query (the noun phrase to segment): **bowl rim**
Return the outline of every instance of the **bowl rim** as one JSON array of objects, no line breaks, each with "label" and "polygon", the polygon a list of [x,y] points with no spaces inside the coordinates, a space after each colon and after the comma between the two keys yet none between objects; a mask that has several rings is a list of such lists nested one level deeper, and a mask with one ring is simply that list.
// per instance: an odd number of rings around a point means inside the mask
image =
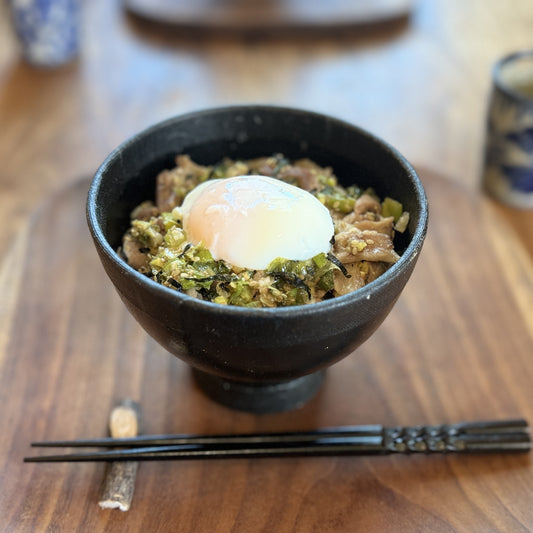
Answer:
[{"label": "bowl rim", "polygon": [[[421,181],[413,167],[399,151],[387,142],[362,128],[338,117],[319,112],[293,107],[264,104],[244,104],[212,107],[179,114],[158,122],[136,133],[117,146],[105,159],[98,168],[91,182],[87,196],[86,207],[86,217],[90,232],[104,254],[121,269],[123,273],[138,284],[146,286],[165,299],[173,299],[181,304],[189,307],[236,317],[249,316],[282,318],[296,314],[300,317],[312,315],[350,305],[359,300],[371,300],[373,294],[393,279],[399,276],[418,256],[426,235],[428,223],[428,206],[427,197]],[[393,156],[409,175],[414,185],[416,202],[420,209],[418,223],[408,245],[397,262],[375,280],[357,290],[347,294],[316,303],[274,308],[254,308],[225,305],[199,299],[164,286],[142,274],[126,263],[111,246],[105,237],[98,221],[98,208],[96,200],[107,167],[126,148],[149,136],[155,131],[181,121],[218,113],[238,112],[249,111],[253,109],[262,112],[276,111],[298,114],[330,121],[344,128],[350,129],[378,145]]]}]

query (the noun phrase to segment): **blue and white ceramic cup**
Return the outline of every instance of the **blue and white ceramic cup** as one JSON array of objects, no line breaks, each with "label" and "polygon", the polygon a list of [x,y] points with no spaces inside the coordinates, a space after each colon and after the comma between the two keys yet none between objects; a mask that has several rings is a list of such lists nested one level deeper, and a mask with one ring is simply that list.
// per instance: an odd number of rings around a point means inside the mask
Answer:
[{"label": "blue and white ceramic cup", "polygon": [[9,0],[13,25],[20,43],[22,54],[30,64],[46,67],[53,67],[62,65],[69,62],[77,55],[79,48],[79,0]]},{"label": "blue and white ceramic cup", "polygon": [[505,57],[496,63],[493,72],[493,84],[488,113],[488,132],[485,155],[485,162],[482,181],[484,189],[491,195],[504,203],[517,207],[533,208],[533,50],[517,52]]}]

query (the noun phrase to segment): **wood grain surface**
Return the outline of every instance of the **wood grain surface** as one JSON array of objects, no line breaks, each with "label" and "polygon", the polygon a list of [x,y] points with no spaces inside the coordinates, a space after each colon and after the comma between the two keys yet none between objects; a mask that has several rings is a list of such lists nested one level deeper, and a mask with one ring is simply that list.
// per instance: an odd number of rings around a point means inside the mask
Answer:
[{"label": "wood grain surface", "polygon": [[[479,186],[491,66],[504,53],[532,46],[533,8],[530,0],[418,0],[404,24],[339,35],[308,35],[302,39],[183,34],[127,17],[120,0],[95,0],[83,3],[81,52],[76,61],[59,69],[35,69],[21,61],[4,1],[0,8],[0,531],[42,531],[347,532],[533,532],[533,475],[530,456],[333,458],[140,464],[132,508],[127,512],[100,509],[97,504],[106,467],[100,464],[60,465],[22,464],[31,440],[106,435],[109,409],[126,396],[142,403],[144,433],[290,430],[372,422],[395,425],[525,416],[533,424],[533,211],[512,210],[482,196]],[[355,353],[332,367],[318,396],[302,409],[277,415],[257,416],[233,412],[212,403],[193,384],[188,367],[156,345],[128,315],[99,264],[83,216],[89,177],[118,143],[151,124],[182,112],[232,103],[271,103],[305,108],[343,118],[378,135],[400,150],[419,169],[430,199],[430,231],[417,268],[396,307],[377,333]]]},{"label": "wood grain surface", "polygon": [[0,292],[10,294],[2,328],[4,341],[0,372],[3,411],[0,430],[0,469],[3,473],[0,514],[13,531],[71,530],[82,523],[84,530],[149,531],[527,531],[533,529],[533,467],[529,456],[433,456],[241,460],[140,464],[134,501],[128,514],[101,510],[97,505],[104,468],[101,464],[39,465],[22,464],[22,456],[40,453],[29,448],[30,441],[105,436],[109,409],[123,396],[139,400],[145,415],[145,433],[178,432],[235,432],[304,429],[335,425],[381,423],[385,425],[438,423],[523,416],[533,421],[533,324],[523,311],[533,300],[533,279],[530,259],[490,201],[479,199],[429,171],[420,172],[428,193],[431,212],[429,234],[417,268],[396,307],[376,334],[357,351],[330,369],[324,387],[308,405],[292,412],[260,416],[235,412],[210,402],[194,385],[187,366],[156,345],[129,316],[100,266],[85,225],[84,204],[88,180],[79,181],[49,198],[33,216],[11,250],[9,273],[4,271]]}]

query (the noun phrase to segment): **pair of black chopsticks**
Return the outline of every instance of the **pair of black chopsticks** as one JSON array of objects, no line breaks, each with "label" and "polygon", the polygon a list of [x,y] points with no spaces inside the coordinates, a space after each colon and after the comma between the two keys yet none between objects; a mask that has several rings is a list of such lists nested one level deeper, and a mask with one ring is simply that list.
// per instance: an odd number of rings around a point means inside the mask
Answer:
[{"label": "pair of black chopsticks", "polygon": [[117,439],[109,438],[63,441],[32,442],[33,447],[87,447],[111,449],[69,454],[36,456],[23,458],[25,462],[64,462],[134,460],[167,460],[312,456],[429,453],[491,453],[530,452],[531,440],[528,423],[522,419],[515,420],[471,422],[448,425],[401,427],[385,427],[377,425],[348,426],[296,432],[212,435],[159,435]]}]

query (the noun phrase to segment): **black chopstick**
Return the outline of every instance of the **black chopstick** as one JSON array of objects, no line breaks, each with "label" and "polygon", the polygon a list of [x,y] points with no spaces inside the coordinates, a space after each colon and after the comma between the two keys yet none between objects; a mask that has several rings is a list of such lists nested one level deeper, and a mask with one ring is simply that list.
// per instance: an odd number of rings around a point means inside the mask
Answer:
[{"label": "black chopstick", "polygon": [[447,433],[451,435],[484,434],[501,434],[519,432],[529,432],[528,422],[522,418],[500,421],[488,421],[468,422],[450,425],[385,428],[380,425],[367,425],[345,426],[304,431],[269,433],[230,434],[206,435],[175,434],[153,435],[142,435],[131,438],[116,439],[109,437],[90,439],[44,441],[31,442],[32,447],[132,447],[163,446],[185,444],[220,444],[231,443],[304,442],[316,440],[317,438],[367,436],[381,436],[388,431],[397,434],[408,434],[421,433],[434,434]]},{"label": "black chopstick", "polygon": [[366,455],[401,453],[492,453],[529,452],[531,448],[529,426],[524,419],[502,421],[475,422],[450,425],[385,428],[377,425],[353,426],[315,430],[307,432],[265,433],[232,435],[162,435],[129,439],[91,439],[72,441],[34,442],[33,446],[95,446],[120,447],[121,449],[91,452],[25,457],[24,462],[111,461],[118,460],[158,460],[280,457],[288,456]]},{"label": "black chopstick", "polygon": [[336,437],[375,436],[381,436],[384,428],[379,425],[359,425],[357,426],[346,426],[331,428],[326,428],[309,431],[266,433],[232,434],[204,435],[177,434],[153,435],[144,435],[131,438],[116,439],[108,438],[77,440],[32,442],[30,446],[37,447],[133,447],[163,446],[187,444],[230,444],[298,442],[306,442],[315,440],[319,438]]}]

